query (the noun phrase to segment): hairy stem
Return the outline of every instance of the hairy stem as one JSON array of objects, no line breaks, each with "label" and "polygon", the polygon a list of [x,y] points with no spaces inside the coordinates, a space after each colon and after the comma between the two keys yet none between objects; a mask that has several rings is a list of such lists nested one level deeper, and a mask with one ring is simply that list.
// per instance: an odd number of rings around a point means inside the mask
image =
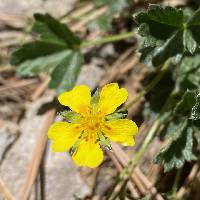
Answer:
[{"label": "hairy stem", "polygon": [[129,38],[130,38],[136,35],[136,33],[134,32],[126,32],[128,33],[124,33],[116,35],[109,36],[96,40],[92,41],[88,41],[82,42],[80,46],[79,47],[80,49],[84,48],[88,48],[93,46],[100,45],[108,43],[116,42],[122,40]]}]

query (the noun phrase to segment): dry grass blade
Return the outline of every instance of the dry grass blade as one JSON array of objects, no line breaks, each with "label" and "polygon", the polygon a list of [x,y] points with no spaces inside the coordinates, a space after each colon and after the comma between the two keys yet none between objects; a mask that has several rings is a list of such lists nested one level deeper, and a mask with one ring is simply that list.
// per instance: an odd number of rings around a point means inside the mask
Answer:
[{"label": "dry grass blade", "polygon": [[2,179],[0,177],[0,193],[4,196],[2,197],[6,200],[15,200],[15,197],[11,194],[9,190],[6,186]]},{"label": "dry grass blade", "polygon": [[104,85],[109,82],[113,81],[113,78],[114,80],[119,71],[119,69],[123,64],[124,61],[127,60],[130,55],[133,51],[133,48],[132,47],[130,48],[123,53],[113,64],[108,70],[105,77],[101,80],[100,84],[101,86]]},{"label": "dry grass blade", "polygon": [[32,158],[28,167],[27,173],[25,179],[25,181],[19,193],[19,197],[18,199],[22,200],[26,200],[28,199],[33,185],[37,175],[40,164],[45,148],[47,140],[47,132],[49,127],[53,121],[55,116],[55,109],[51,109],[45,114],[45,118],[43,126],[41,131],[40,136],[39,136],[33,152]]},{"label": "dry grass blade", "polygon": [[[115,155],[111,152],[110,151],[106,151],[109,156],[114,164],[118,171],[121,172],[123,168],[121,164],[119,162]],[[127,185],[129,190],[130,190],[131,193],[134,198],[139,198],[140,196],[140,195],[136,189],[135,188],[135,187],[132,182],[128,181]]]},{"label": "dry grass blade", "polygon": [[49,77],[46,77],[44,81],[38,86],[32,95],[31,98],[32,101],[36,100],[36,99],[44,93],[48,86],[50,79]]},{"label": "dry grass blade", "polygon": [[38,80],[34,79],[32,80],[26,80],[15,82],[14,84],[10,85],[8,85],[0,87],[0,93],[6,91],[19,88],[28,86],[29,85],[35,84],[38,83]]},{"label": "dry grass blade", "polygon": [[[164,198],[158,193],[156,188],[153,185],[141,171],[138,167],[136,167],[133,172],[132,177],[133,182],[135,183],[139,190],[142,194],[147,194],[149,190],[152,196],[154,196],[156,200],[164,200]],[[113,151],[118,160],[122,163],[123,167],[124,166],[128,163],[129,159],[129,158],[119,145],[115,144],[113,144],[112,147],[113,147]]]},{"label": "dry grass blade", "polygon": [[189,187],[191,183],[195,178],[197,175],[199,171],[199,163],[198,163],[194,164],[194,165],[191,171],[185,181],[185,184],[181,187],[177,193],[177,198],[179,199],[183,199],[184,195],[189,191],[186,190],[188,190],[187,188]]}]

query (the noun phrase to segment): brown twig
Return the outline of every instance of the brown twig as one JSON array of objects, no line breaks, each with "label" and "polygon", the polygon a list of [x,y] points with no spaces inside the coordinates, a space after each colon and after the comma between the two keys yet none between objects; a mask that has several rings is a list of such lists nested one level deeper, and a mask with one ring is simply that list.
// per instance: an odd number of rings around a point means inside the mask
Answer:
[{"label": "brown twig", "polygon": [[[119,162],[115,155],[109,151],[106,151],[106,152],[109,156],[114,164],[118,171],[121,172],[123,168],[121,164]],[[132,182],[128,181],[127,185],[130,191],[134,198],[139,198],[140,196],[140,195],[136,189],[135,188],[135,187]]]},{"label": "brown twig", "polygon": [[195,164],[194,165],[191,171],[185,181],[185,184],[178,190],[177,194],[177,198],[179,199],[183,199],[184,196],[187,192],[188,185],[189,187],[191,183],[197,175],[197,174],[199,170],[199,163],[197,163]]},{"label": "brown twig", "polygon": [[133,48],[132,47],[130,48],[123,53],[114,63],[111,67],[109,67],[107,72],[105,78],[102,79],[104,80],[101,80],[100,84],[101,86],[104,85],[109,82],[113,81],[113,78],[114,80],[116,76],[119,72],[120,67],[122,66],[124,61],[127,60],[127,59],[133,51]]},{"label": "brown twig", "polygon": [[[164,198],[158,193],[156,188],[153,185],[141,171],[138,167],[136,167],[133,172],[132,177],[133,182],[135,183],[139,190],[142,194],[147,194],[148,190],[150,192],[152,196],[154,196],[156,200],[164,200]],[[129,158],[119,145],[115,144],[112,145],[113,151],[118,159],[122,164],[124,166],[128,164]]]},{"label": "brown twig", "polygon": [[35,84],[38,83],[38,80],[32,79],[34,80],[26,80],[15,82],[15,83],[11,85],[7,85],[2,87],[0,87],[0,92],[2,92],[10,90],[19,88],[28,86],[29,85]]},{"label": "brown twig", "polygon": [[41,130],[40,136],[39,136],[33,152],[32,158],[29,164],[25,179],[24,183],[19,193],[19,198],[17,199],[23,200],[27,200],[29,196],[33,185],[37,175],[40,164],[45,148],[47,140],[47,132],[49,127],[53,121],[55,116],[55,109],[51,109],[45,114],[45,118],[44,123]]},{"label": "brown twig", "polygon": [[31,96],[31,100],[34,101],[35,100],[44,93],[48,86],[50,79],[49,77],[46,77],[44,81],[39,85]]},{"label": "brown twig", "polygon": [[0,193],[4,196],[2,197],[6,200],[15,200],[15,198],[11,193],[1,178],[0,179]]}]

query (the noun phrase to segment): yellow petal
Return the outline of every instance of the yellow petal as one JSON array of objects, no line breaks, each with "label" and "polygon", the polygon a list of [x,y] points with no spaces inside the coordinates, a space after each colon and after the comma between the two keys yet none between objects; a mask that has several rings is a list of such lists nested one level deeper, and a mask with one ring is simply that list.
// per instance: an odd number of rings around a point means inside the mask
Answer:
[{"label": "yellow petal", "polygon": [[73,159],[76,164],[80,166],[85,166],[93,168],[98,166],[99,165],[100,165],[103,160],[103,152],[98,143],[95,143],[88,141],[84,140],[82,140],[77,149],[72,156]]},{"label": "yellow petal", "polygon": [[84,85],[78,85],[80,86],[75,86],[71,91],[62,93],[58,98],[59,101],[62,105],[67,106],[72,110],[78,113],[82,113],[87,112],[90,106],[91,96],[90,88],[88,86]]},{"label": "yellow petal", "polygon": [[48,138],[52,140],[53,141],[52,146],[52,150],[55,152],[62,152],[66,151],[71,147],[72,147],[80,135],[81,133],[81,127],[77,124],[73,124],[65,122],[57,122],[53,124],[52,124],[48,131]]},{"label": "yellow petal", "polygon": [[123,88],[119,89],[119,87],[117,83],[110,83],[112,84],[108,84],[103,87],[100,94],[99,106],[99,110],[106,115],[113,113],[119,106],[125,102],[128,96],[128,94],[125,88]]},{"label": "yellow petal", "polygon": [[117,120],[105,122],[104,126],[102,130],[103,133],[111,140],[115,142],[117,142],[121,143],[126,146],[132,146],[135,144],[133,136],[138,132],[138,128],[136,124],[132,121],[127,119],[120,119],[118,120]]}]

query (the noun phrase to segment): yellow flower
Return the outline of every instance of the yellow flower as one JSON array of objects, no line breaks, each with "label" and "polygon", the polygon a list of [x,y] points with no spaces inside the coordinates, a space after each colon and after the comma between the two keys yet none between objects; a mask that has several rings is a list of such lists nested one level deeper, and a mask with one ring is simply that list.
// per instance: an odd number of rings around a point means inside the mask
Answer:
[{"label": "yellow flower", "polygon": [[101,146],[110,147],[110,141],[118,142],[128,146],[134,146],[134,141],[133,137],[138,131],[138,127],[133,121],[126,119],[117,119],[113,114],[118,107],[125,102],[128,96],[127,90],[123,88],[119,89],[118,83],[112,83],[106,85],[102,88],[100,93],[95,93],[92,98],[91,95],[90,88],[85,85],[75,86],[71,91],[62,93],[58,98],[59,102],[63,105],[69,107],[72,111],[66,114],[72,116],[68,122],[55,122],[49,129],[48,136],[52,141],[52,149],[56,152],[64,152],[72,148],[72,157],[75,163],[80,166],[97,167],[103,160],[103,153]]}]

